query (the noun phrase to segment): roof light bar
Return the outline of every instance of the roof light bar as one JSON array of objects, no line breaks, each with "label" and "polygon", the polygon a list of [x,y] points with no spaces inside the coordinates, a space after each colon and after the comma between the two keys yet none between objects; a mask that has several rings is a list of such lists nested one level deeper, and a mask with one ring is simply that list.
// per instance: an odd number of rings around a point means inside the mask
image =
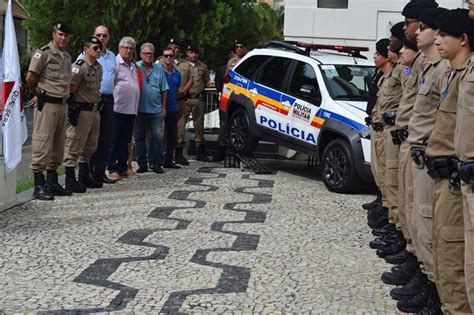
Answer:
[{"label": "roof light bar", "polygon": [[319,49],[323,49],[334,50],[341,52],[356,52],[369,51],[368,47],[347,46],[339,45],[331,45],[313,44],[301,42],[298,42],[296,45],[300,47],[315,50]]}]

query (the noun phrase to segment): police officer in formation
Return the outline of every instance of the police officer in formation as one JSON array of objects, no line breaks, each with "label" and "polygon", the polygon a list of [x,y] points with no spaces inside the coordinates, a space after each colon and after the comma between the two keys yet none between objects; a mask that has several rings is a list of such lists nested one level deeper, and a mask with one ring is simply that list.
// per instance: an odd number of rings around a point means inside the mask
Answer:
[{"label": "police officer in formation", "polygon": [[[380,257],[397,266],[382,275],[382,282],[397,286],[389,293],[397,301],[397,308],[402,312],[424,314],[471,314],[474,310],[474,210],[473,200],[474,178],[474,146],[472,140],[474,125],[472,100],[474,88],[474,10],[460,9],[450,10],[439,8],[434,0],[412,0],[403,8],[404,26],[403,47],[401,51],[399,84],[395,84],[388,79],[395,76],[392,70],[383,79],[372,114],[372,144],[375,167],[374,177],[381,194],[374,202],[362,205],[368,210],[368,223],[377,239],[370,243]],[[398,102],[390,103],[389,96],[401,93]],[[390,132],[390,138],[386,135],[383,147],[380,133]],[[385,171],[380,169],[385,160]],[[474,9],[474,0],[469,5]]]}]

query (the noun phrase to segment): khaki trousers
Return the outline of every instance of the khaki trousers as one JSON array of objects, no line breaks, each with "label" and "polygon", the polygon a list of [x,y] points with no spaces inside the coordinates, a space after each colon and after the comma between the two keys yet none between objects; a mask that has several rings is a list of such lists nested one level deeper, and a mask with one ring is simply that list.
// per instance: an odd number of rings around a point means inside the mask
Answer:
[{"label": "khaki trousers", "polygon": [[184,148],[185,144],[186,127],[190,114],[192,113],[193,124],[195,132],[195,137],[196,147],[204,143],[204,124],[205,106],[205,102],[198,99],[188,99],[185,103],[184,111],[182,116],[178,122],[178,147]]},{"label": "khaki trousers", "polygon": [[90,157],[95,151],[97,147],[100,130],[100,115],[98,111],[81,111],[76,127],[68,124],[66,141],[65,154],[63,165],[67,167],[75,167],[78,160],[81,163],[89,163]]},{"label": "khaki trousers", "polygon": [[386,157],[385,168],[385,190],[389,212],[389,220],[397,225],[397,228],[400,228],[399,219],[398,201],[399,161],[399,146],[393,144],[391,135],[390,131],[396,129],[393,125],[392,127],[383,130],[384,137],[385,157]]},{"label": "khaki trousers", "polygon": [[410,154],[410,144],[406,141],[400,145],[399,159],[398,204],[399,217],[401,229],[406,240],[408,252],[414,253],[414,248],[412,244],[412,222],[411,222],[413,202],[413,185],[412,162]]},{"label": "khaki trousers", "polygon": [[387,201],[386,196],[384,191],[385,173],[385,158],[384,141],[384,137],[383,132],[378,132],[371,130],[371,169],[375,182],[379,189],[382,194],[382,202],[384,207],[387,207]]},{"label": "khaki trousers", "polygon": [[466,291],[466,285],[464,271],[464,233],[462,201],[461,189],[450,187],[448,179],[442,178],[436,178],[435,182],[433,198],[433,266],[434,278],[442,304],[442,309],[445,314],[470,314],[471,310],[468,301]]},{"label": "khaki trousers", "polygon": [[418,258],[422,264],[423,271],[427,274],[429,279],[433,282],[433,254],[432,245],[433,223],[432,219],[433,199],[434,181],[427,173],[427,169],[417,167],[415,163],[412,161],[413,185],[413,206],[411,223],[412,227],[412,235],[413,245]]},{"label": "khaki trousers", "polygon": [[32,161],[30,169],[34,172],[42,172],[46,170],[56,170],[61,165],[64,154],[64,147],[66,135],[67,117],[67,105],[45,103],[41,112],[35,107],[34,116],[32,143]]},{"label": "khaki trousers", "polygon": [[471,310],[474,310],[474,195],[471,186],[464,183],[462,184],[463,204],[464,221],[465,235],[465,267],[466,283],[468,299],[470,304]]}]

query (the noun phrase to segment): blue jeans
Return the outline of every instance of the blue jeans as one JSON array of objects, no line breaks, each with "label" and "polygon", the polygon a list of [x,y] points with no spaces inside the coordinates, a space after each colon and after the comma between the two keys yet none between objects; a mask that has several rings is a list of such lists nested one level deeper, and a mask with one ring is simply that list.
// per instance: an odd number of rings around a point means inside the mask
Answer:
[{"label": "blue jeans", "polygon": [[165,159],[163,145],[163,118],[160,113],[138,113],[136,120],[134,133],[136,156],[138,165],[141,167],[147,167],[148,164],[152,166],[163,165]]},{"label": "blue jeans", "polygon": [[120,113],[114,111],[112,118],[112,141],[110,150],[109,154],[108,167],[109,172],[117,172],[121,173],[127,171],[128,149],[128,144],[131,140],[133,132],[134,125],[135,115],[124,114]]}]

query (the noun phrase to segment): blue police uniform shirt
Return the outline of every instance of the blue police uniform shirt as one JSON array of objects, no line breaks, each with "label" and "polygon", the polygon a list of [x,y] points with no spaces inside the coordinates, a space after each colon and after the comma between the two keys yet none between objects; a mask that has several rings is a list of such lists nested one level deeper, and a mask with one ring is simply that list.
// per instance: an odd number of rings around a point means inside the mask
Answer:
[{"label": "blue police uniform shirt", "polygon": [[[100,92],[102,94],[113,94],[115,77],[116,67],[116,57],[114,53],[106,48],[105,54],[101,54],[97,61],[101,64],[103,70],[103,74],[101,83]],[[84,53],[82,53],[78,56],[77,60],[84,59]]]},{"label": "blue police uniform shirt", "polygon": [[169,87],[169,89],[167,93],[167,112],[178,112],[179,110],[177,98],[177,89],[179,88],[181,81],[181,76],[179,71],[174,67],[172,67],[171,73],[164,71]]},{"label": "blue police uniform shirt", "polygon": [[143,74],[143,78],[141,86],[141,91],[138,112],[143,113],[161,113],[162,109],[162,100],[161,93],[165,91],[169,90],[169,88],[163,68],[159,66],[154,63],[151,64],[151,70],[148,74],[142,61],[138,61],[137,65],[141,70]]}]

